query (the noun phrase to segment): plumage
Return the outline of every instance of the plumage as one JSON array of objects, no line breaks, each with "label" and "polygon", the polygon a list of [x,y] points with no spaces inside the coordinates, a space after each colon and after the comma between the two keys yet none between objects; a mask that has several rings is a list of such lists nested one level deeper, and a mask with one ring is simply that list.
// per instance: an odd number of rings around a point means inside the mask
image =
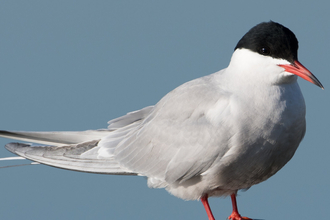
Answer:
[{"label": "plumage", "polygon": [[[49,145],[52,146],[34,146],[18,143],[7,144],[6,148],[17,155],[52,166],[79,171],[110,174],[138,175],[148,177],[148,187],[157,188],[164,188],[172,194],[186,200],[202,200],[203,204],[207,204],[207,197],[232,195],[232,200],[238,190],[246,189],[271,177],[291,159],[303,137],[306,129],[305,116],[305,103],[297,81],[296,72],[286,71],[289,65],[296,71],[301,71],[294,64],[297,60],[298,43],[293,33],[282,25],[272,22],[259,24],[248,32],[239,42],[236,47],[228,67],[218,72],[187,82],[167,94],[154,106],[150,106],[110,121],[107,129],[79,132],[22,132],[0,131],[0,136]],[[322,88],[320,82],[306,69],[306,78]],[[235,207],[230,219],[240,219],[238,212]],[[208,210],[209,220],[213,217]]]}]

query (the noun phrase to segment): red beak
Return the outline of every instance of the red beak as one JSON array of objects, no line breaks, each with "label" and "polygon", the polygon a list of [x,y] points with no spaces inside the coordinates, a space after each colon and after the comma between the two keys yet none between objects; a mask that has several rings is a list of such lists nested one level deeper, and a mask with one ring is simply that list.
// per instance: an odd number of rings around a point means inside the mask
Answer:
[{"label": "red beak", "polygon": [[318,86],[323,89],[325,89],[324,88],[320,81],[305,67],[298,61],[294,61],[294,63],[293,64],[279,65],[281,67],[285,69],[286,71],[296,75]]}]

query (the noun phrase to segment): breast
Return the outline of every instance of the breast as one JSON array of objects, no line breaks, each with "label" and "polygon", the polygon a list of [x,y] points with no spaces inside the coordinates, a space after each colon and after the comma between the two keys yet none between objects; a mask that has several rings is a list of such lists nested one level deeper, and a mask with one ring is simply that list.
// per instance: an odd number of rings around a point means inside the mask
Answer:
[{"label": "breast", "polygon": [[305,133],[306,126],[305,119],[305,104],[298,85],[297,84],[274,87],[273,91],[269,91],[270,94],[264,94],[262,99],[258,99],[246,97],[246,100],[231,101],[231,119],[232,123],[230,126],[232,135],[229,141],[229,151],[215,162],[213,167],[204,174],[204,180],[209,182],[213,189],[236,190],[247,188],[266,180],[278,171],[291,159],[300,143]]}]

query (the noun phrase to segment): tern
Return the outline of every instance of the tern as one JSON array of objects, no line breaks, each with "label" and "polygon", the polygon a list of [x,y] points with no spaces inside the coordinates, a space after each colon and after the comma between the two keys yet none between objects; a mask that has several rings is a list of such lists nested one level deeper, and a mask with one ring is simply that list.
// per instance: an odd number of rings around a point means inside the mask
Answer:
[{"label": "tern", "polygon": [[236,46],[228,67],[217,72],[185,83],[167,94],[156,104],[109,121],[107,129],[81,131],[46,132],[0,131],[2,137],[43,144],[39,146],[22,143],[10,143],[5,146],[8,150],[20,156],[39,163],[70,170],[94,173],[147,176],[147,183],[150,188],[165,188],[170,194],[185,200],[201,200],[207,213],[209,220],[215,220],[208,203],[208,197],[231,196],[233,213],[227,218],[233,220],[250,219],[239,214],[236,201],[237,190],[246,189],[266,180],[277,172],[291,159],[304,136],[306,128],[305,115],[306,110],[303,96],[296,79],[300,77],[322,88],[324,87],[315,76],[297,60],[298,42],[293,32],[279,23],[271,21],[261,23],[252,28],[241,38]]}]

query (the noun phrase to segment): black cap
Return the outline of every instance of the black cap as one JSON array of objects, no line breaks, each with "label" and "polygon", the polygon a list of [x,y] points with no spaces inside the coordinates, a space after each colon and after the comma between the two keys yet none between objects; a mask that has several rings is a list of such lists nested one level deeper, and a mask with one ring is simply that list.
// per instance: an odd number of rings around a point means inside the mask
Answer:
[{"label": "black cap", "polygon": [[265,56],[269,56],[274,58],[278,58],[285,59],[291,63],[298,59],[297,55],[298,47],[298,41],[296,37],[292,31],[280,24],[272,21],[268,22],[264,22],[257,25],[248,31],[240,40],[234,50],[241,48],[245,48],[258,53]]}]

